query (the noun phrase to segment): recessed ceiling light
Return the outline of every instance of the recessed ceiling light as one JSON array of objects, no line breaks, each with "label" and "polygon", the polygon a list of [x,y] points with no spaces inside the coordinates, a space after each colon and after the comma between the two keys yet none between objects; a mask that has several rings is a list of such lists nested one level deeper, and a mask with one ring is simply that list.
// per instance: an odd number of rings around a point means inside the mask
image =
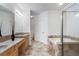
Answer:
[{"label": "recessed ceiling light", "polygon": [[65,3],[59,3],[59,5],[63,5]]},{"label": "recessed ceiling light", "polygon": [[30,16],[32,18],[35,16]]}]

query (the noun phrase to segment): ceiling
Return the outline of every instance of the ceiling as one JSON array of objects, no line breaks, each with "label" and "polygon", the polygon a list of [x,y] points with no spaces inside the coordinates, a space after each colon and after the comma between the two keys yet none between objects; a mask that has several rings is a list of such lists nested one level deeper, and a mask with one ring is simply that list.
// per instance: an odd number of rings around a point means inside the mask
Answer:
[{"label": "ceiling", "polygon": [[[9,10],[14,11],[14,9],[18,4],[19,8],[20,6],[22,10],[26,10],[28,5],[28,7],[29,7],[31,11],[31,15],[36,15],[42,12],[50,10],[62,10],[64,9],[62,8],[67,8],[69,4],[70,3],[64,3],[63,5],[59,5],[59,3],[2,3],[4,4],[0,4],[1,5],[3,5],[9,9]],[[70,7],[72,5],[71,3]],[[66,6],[67,6],[67,7],[66,7]]]},{"label": "ceiling", "polygon": [[27,4],[25,5],[29,5],[31,10],[31,15],[36,15],[44,11],[53,10],[60,10],[65,6],[68,4],[59,5],[59,3],[30,3],[32,4]]},{"label": "ceiling", "polygon": [[79,11],[79,3],[75,3],[73,4],[69,7],[68,7],[66,11]]}]

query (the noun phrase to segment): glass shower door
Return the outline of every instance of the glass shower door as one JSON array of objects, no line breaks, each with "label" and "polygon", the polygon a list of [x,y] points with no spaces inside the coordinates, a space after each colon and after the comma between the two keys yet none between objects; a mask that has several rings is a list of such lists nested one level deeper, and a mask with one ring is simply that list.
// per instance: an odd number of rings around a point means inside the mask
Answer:
[{"label": "glass shower door", "polygon": [[62,37],[63,35],[62,40],[62,54],[65,56],[79,56],[79,11],[63,11],[62,17],[63,15],[62,21],[63,19],[63,24]]}]

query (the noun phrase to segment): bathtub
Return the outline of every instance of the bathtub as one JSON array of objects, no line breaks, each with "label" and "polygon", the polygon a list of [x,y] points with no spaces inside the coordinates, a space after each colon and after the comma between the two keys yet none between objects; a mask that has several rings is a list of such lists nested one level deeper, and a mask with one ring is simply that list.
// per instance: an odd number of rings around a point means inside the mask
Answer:
[{"label": "bathtub", "polygon": [[[63,46],[64,51],[64,55],[67,56],[79,56],[79,40],[67,38],[63,38],[63,42],[64,48]],[[60,56],[62,52],[62,48],[61,44],[62,46],[61,38],[49,38],[49,42],[52,46],[53,47],[55,52],[55,56]]]},{"label": "bathtub", "polygon": [[[72,43],[76,44],[79,44],[79,40],[67,38],[63,38],[63,44],[74,44]],[[62,44],[62,42],[61,38],[49,38],[49,42],[52,42],[54,44]]]}]

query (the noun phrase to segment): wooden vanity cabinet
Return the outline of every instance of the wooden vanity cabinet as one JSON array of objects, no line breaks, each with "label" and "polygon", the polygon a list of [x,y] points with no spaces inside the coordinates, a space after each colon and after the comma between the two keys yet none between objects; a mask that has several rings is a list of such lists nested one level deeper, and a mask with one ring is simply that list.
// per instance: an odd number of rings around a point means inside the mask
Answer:
[{"label": "wooden vanity cabinet", "polygon": [[[23,56],[26,55],[26,49],[28,49],[29,45],[29,39],[28,41],[29,37],[30,36],[26,36],[21,43],[18,44],[19,48],[18,46],[19,51],[18,52],[19,56]],[[23,42],[23,43],[22,44],[22,42]]]},{"label": "wooden vanity cabinet", "polygon": [[29,35],[27,35],[24,39],[25,41],[25,46],[27,50],[29,46]]},{"label": "wooden vanity cabinet", "polygon": [[27,35],[24,39],[17,43],[13,46],[2,53],[1,52],[0,56],[20,56],[25,55],[26,50],[29,46],[29,36]]}]

